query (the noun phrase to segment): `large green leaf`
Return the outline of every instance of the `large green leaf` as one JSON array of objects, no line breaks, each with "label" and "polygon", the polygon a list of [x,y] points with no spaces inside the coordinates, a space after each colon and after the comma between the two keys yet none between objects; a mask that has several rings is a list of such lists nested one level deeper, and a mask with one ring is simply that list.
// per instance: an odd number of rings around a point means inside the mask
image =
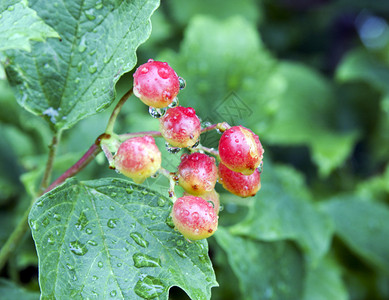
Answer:
[{"label": "large green leaf", "polygon": [[45,117],[55,129],[68,128],[84,117],[91,115],[106,108],[114,100],[114,85],[122,74],[131,70],[136,62],[135,52],[138,46],[147,39],[151,30],[150,16],[159,4],[159,0],[111,1],[74,0],[58,2],[54,1],[36,0],[31,2],[31,7],[37,11],[38,15],[59,33],[61,39],[50,39],[45,43],[32,43],[32,52],[12,51],[7,51],[9,61],[6,66],[7,75],[11,83],[17,90],[17,99],[20,105],[34,113]]},{"label": "large green leaf", "polygon": [[19,49],[27,51],[31,51],[30,40],[39,41],[45,41],[46,38],[53,37],[59,38],[59,35],[39,17],[37,15],[35,11],[27,6],[27,0],[3,0],[0,4],[0,51],[11,49]]},{"label": "large green leaf", "polygon": [[347,195],[341,197],[335,198],[323,204],[324,208],[334,220],[336,233],[353,251],[372,264],[377,267],[384,270],[389,273],[389,222],[389,207],[379,202],[374,202],[368,199],[359,197],[352,195]]},{"label": "large green leaf", "polygon": [[292,243],[285,241],[274,242],[270,243],[257,241],[249,238],[233,235],[225,229],[219,228],[215,235],[217,241],[227,254],[228,260],[239,281],[240,289],[244,299],[275,299],[289,300],[301,299],[304,273],[304,262],[301,254]]},{"label": "large green leaf", "polygon": [[80,182],[71,179],[63,185],[40,198],[31,211],[29,221],[39,257],[40,283],[43,299],[104,298],[120,298],[129,299],[152,298],[167,299],[169,288],[173,286],[179,286],[193,299],[210,299],[210,288],[217,285],[207,252],[208,248],[206,240],[191,243],[187,242],[183,237],[171,227],[170,215],[171,205],[168,199],[148,189],[132,184],[125,180],[113,179],[102,179],[94,181]]},{"label": "large green leaf", "polygon": [[1,299],[6,300],[14,300],[18,299],[29,300],[37,300],[40,298],[40,294],[37,292],[32,292],[20,287],[14,283],[5,279],[1,278],[0,279],[0,287]]},{"label": "large green leaf", "polygon": [[291,168],[271,165],[265,163],[265,168],[261,178],[262,187],[255,198],[253,209],[249,213],[246,219],[242,222],[237,224],[231,229],[234,233],[246,235],[260,240],[273,241],[288,239],[292,239],[296,241],[307,254],[309,262],[314,262],[321,258],[329,249],[332,232],[332,225],[326,214],[320,212],[312,202],[301,174]]}]

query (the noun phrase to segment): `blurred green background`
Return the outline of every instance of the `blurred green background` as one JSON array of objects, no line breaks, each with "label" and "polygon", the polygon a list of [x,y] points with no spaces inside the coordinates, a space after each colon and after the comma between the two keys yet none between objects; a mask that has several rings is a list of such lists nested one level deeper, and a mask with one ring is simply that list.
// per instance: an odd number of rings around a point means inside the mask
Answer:
[{"label": "blurred green background", "polygon": [[[214,238],[209,239],[212,259],[220,287],[212,290],[215,299],[389,299],[389,37],[389,1],[272,0],[233,0],[193,1],[165,0],[152,17],[153,30],[150,39],[138,49],[138,65],[150,58],[167,61],[188,84],[179,95],[180,105],[194,107],[204,123],[227,121],[232,125],[242,124],[257,133],[265,149],[265,160],[261,191],[252,199],[240,199],[226,193],[218,186],[224,208],[220,215],[221,228]],[[4,243],[28,204],[29,196],[34,194],[44,169],[51,133],[45,122],[18,107],[3,74],[0,83],[0,245]],[[104,130],[111,109],[86,119],[64,133],[55,168],[55,178],[73,164]],[[38,290],[37,275],[37,258],[32,240],[29,233],[0,275],[33,290]],[[141,102],[131,97],[119,117],[116,131],[121,133],[158,129],[158,120],[152,119]],[[77,177],[90,179],[117,175],[109,169],[103,157],[99,157]],[[126,74],[117,85],[118,98],[132,86],[132,74]],[[163,166],[173,172],[178,163],[180,154],[173,156],[164,151]],[[167,179],[149,179],[145,184],[163,193],[167,192]],[[201,141],[205,146],[217,147],[218,133],[202,134]],[[174,287],[171,291],[171,299],[186,299],[186,294]],[[0,281],[0,287],[12,289],[10,282]],[[34,298],[37,294],[22,291],[24,296]]]}]

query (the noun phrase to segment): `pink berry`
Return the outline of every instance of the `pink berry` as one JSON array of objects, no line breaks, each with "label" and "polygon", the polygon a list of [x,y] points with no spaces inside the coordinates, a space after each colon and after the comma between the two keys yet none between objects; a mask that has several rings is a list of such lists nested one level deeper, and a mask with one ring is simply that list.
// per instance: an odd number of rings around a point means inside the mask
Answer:
[{"label": "pink berry", "polygon": [[[199,196],[208,202],[212,203],[214,210],[216,214],[219,214],[220,208],[220,203],[219,194],[213,189],[212,191],[208,192],[205,193]],[[190,194],[186,192],[185,191],[184,196],[190,196]]]},{"label": "pink berry", "polygon": [[136,96],[144,103],[149,106],[157,108],[163,108],[169,106],[177,95],[180,89],[180,85],[179,78],[173,69],[165,62],[155,61],[151,59],[148,62],[138,67],[136,71],[133,75],[134,79],[134,86],[133,91],[135,96]]},{"label": "pink berry", "polygon": [[125,141],[120,145],[118,150],[114,157],[114,164],[116,169],[124,175],[131,178],[137,183],[142,183],[147,178],[156,173],[161,166],[161,153],[156,145],[153,137],[149,136],[142,137],[137,137],[131,138]]},{"label": "pink berry", "polygon": [[181,162],[178,167],[179,181],[180,186],[184,188],[185,191],[193,195],[200,195],[213,190],[215,186],[217,179],[217,169],[214,158],[202,153],[193,153],[191,154],[183,154],[181,157]]},{"label": "pink berry", "polygon": [[260,173],[258,169],[255,169],[254,173],[250,175],[245,175],[241,173],[233,171],[226,167],[223,163],[219,163],[219,166],[218,166],[220,182],[226,190],[238,196],[243,197],[247,197],[254,196],[259,190],[261,186],[260,179]]},{"label": "pink berry", "polygon": [[260,164],[262,160],[264,151],[257,135],[256,135],[250,130],[242,126],[234,126],[224,132],[219,141],[219,152],[220,158],[223,164],[233,171],[242,173],[246,175],[253,174],[256,169]]},{"label": "pink berry", "polygon": [[202,198],[193,196],[184,196],[177,199],[173,206],[171,216],[176,229],[186,238],[190,240],[198,240],[207,238],[213,234],[217,230],[218,222],[218,217],[214,210],[213,205]]},{"label": "pink berry", "polygon": [[201,126],[200,121],[196,114],[194,108],[178,106],[173,108],[168,109],[166,113],[163,117],[159,119],[160,123],[160,131],[162,135],[169,144],[174,147],[184,148],[193,146],[197,141],[200,135],[201,131]]}]

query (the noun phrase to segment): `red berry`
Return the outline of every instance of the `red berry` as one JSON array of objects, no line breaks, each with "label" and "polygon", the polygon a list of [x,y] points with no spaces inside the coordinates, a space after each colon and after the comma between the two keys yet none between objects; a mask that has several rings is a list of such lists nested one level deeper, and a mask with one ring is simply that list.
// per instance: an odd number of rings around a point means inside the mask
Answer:
[{"label": "red berry", "polygon": [[[199,196],[208,202],[212,203],[214,210],[216,214],[219,214],[220,208],[220,203],[219,194],[213,189],[212,191],[208,192],[205,193]],[[190,196],[190,194],[186,192],[185,191],[184,196]]]},{"label": "red berry", "polygon": [[216,230],[218,225],[218,217],[214,210],[213,205],[202,198],[193,196],[183,196],[175,201],[171,214],[173,222],[177,230],[184,235],[185,238],[192,240],[198,240],[210,237]]},{"label": "red berry", "polygon": [[215,186],[217,179],[217,169],[214,158],[202,153],[192,153],[191,155],[183,154],[181,157],[181,162],[178,167],[179,181],[180,186],[184,188],[185,191],[193,195],[200,195],[213,190]]},{"label": "red berry", "polygon": [[125,141],[120,145],[118,150],[114,157],[114,164],[116,169],[124,175],[133,179],[137,183],[142,183],[147,178],[154,174],[161,166],[161,153],[156,145],[153,137],[149,136],[142,137],[137,137],[131,138]]},{"label": "red berry", "polygon": [[252,174],[260,164],[262,160],[264,151],[257,135],[256,135],[250,130],[242,126],[234,126],[224,132],[219,141],[219,153],[222,163],[230,169],[236,172],[240,172],[246,175]]},{"label": "red berry", "polygon": [[221,162],[218,167],[219,173],[220,182],[226,190],[238,196],[243,197],[247,197],[254,196],[259,190],[261,186],[260,179],[260,173],[258,169],[255,169],[254,173],[250,175],[245,175],[241,173],[232,171],[228,168]]},{"label": "red berry", "polygon": [[151,59],[148,62],[138,67],[136,71],[133,75],[134,79],[134,86],[133,91],[135,96],[136,96],[144,103],[149,106],[157,108],[163,108],[169,105],[177,95],[180,89],[180,85],[179,78],[173,69],[165,62],[155,61]]},{"label": "red berry", "polygon": [[166,113],[163,117],[159,119],[160,123],[160,131],[162,135],[169,144],[174,147],[184,148],[193,146],[197,141],[200,135],[201,131],[201,126],[200,121],[196,114],[194,108],[178,106],[173,108],[168,109]]}]

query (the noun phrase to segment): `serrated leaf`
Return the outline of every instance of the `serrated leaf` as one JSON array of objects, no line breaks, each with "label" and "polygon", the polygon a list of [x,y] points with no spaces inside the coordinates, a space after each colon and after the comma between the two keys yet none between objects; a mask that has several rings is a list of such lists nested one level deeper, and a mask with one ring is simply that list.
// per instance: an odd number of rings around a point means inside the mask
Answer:
[{"label": "serrated leaf", "polygon": [[262,242],[254,240],[250,238],[233,235],[223,228],[219,228],[215,235],[217,241],[227,254],[228,260],[234,272],[239,280],[240,289],[244,299],[270,299],[289,300],[301,299],[304,273],[304,263],[301,253],[291,243],[286,241],[272,242]]},{"label": "serrated leaf", "polygon": [[16,96],[20,105],[37,115],[43,116],[56,130],[69,128],[81,119],[107,108],[114,99],[114,86],[122,74],[131,70],[136,62],[135,52],[138,46],[145,41],[150,34],[151,29],[150,16],[159,4],[159,0],[144,1],[140,0],[130,1],[85,1],[77,0],[57,2],[52,1],[36,0],[30,6],[37,11],[38,15],[59,33],[61,40],[51,38],[44,43],[32,43],[32,49],[29,53],[18,51],[6,51],[9,61],[6,66],[6,71],[10,82],[17,90]]},{"label": "serrated leaf", "polygon": [[351,195],[346,195],[328,201],[323,204],[324,209],[332,218],[335,224],[335,232],[353,251],[370,263],[379,268],[384,270],[389,273],[389,242],[388,238],[389,234],[389,208],[381,202],[374,202],[369,199],[363,199],[357,196]]},{"label": "serrated leaf", "polygon": [[348,293],[344,283],[342,280],[342,275],[340,271],[340,266],[334,261],[329,258],[325,257],[315,266],[308,269],[307,272],[304,289],[304,300],[345,300],[349,299]]},{"label": "serrated leaf", "polygon": [[291,168],[271,165],[265,162],[265,166],[264,171],[261,176],[261,189],[255,198],[253,209],[249,213],[246,219],[242,222],[234,226],[231,230],[233,233],[245,235],[256,239],[268,241],[275,241],[287,239],[294,239],[306,253],[309,262],[313,263],[320,259],[329,249],[332,233],[332,225],[326,214],[320,212],[313,204],[301,174]]},{"label": "serrated leaf", "polygon": [[21,0],[3,0],[0,4],[0,51],[12,49],[20,49],[26,51],[31,51],[30,40],[39,41],[44,41],[48,38],[52,37],[59,38],[58,33],[44,22],[36,13],[34,10],[28,7],[27,1]]},{"label": "serrated leaf", "polygon": [[40,293],[36,292],[29,291],[23,288],[8,280],[1,278],[0,279],[0,287],[1,299],[4,300],[13,300],[17,299],[30,300],[38,300],[40,297]]},{"label": "serrated leaf", "polygon": [[65,299],[80,298],[108,298],[113,297],[127,299],[155,298],[167,300],[169,288],[173,286],[181,287],[193,299],[210,299],[210,288],[217,285],[211,263],[208,257],[208,246],[205,240],[189,243],[181,235],[168,225],[171,208],[170,200],[148,189],[132,184],[125,180],[111,179],[82,182],[71,180],[42,197],[36,202],[31,211],[29,221],[38,252],[40,274],[39,279],[43,299],[61,298]]}]

